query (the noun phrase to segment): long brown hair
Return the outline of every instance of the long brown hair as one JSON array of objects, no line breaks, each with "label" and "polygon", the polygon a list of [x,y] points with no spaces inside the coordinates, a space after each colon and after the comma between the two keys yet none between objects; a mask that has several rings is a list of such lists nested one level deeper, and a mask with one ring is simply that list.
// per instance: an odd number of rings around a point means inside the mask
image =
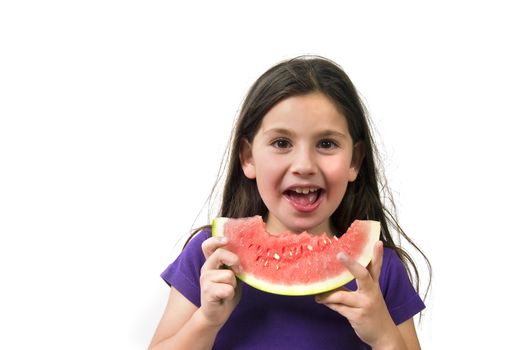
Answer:
[{"label": "long brown hair", "polygon": [[263,118],[272,107],[286,98],[318,92],[324,94],[336,105],[346,118],[352,140],[364,144],[365,156],[356,181],[350,183],[340,204],[331,217],[331,223],[339,235],[356,219],[378,220],[381,224],[381,239],[385,246],[395,250],[406,267],[410,277],[419,292],[419,272],[414,260],[407,252],[395,242],[392,236],[392,230],[411,244],[421,255],[426,262],[429,272],[429,287],[430,285],[431,266],[426,256],[405,233],[398,223],[395,212],[394,202],[384,177],[376,165],[379,159],[376,145],[372,136],[367,112],[353,84],[341,67],[326,58],[315,56],[301,56],[277,64],[260,76],[250,89],[244,101],[233,131],[225,172],[225,179],[219,216],[237,218],[257,215],[266,216],[268,210],[262,200],[257,188],[255,180],[247,179],[242,170],[239,154],[242,140],[252,142]]}]

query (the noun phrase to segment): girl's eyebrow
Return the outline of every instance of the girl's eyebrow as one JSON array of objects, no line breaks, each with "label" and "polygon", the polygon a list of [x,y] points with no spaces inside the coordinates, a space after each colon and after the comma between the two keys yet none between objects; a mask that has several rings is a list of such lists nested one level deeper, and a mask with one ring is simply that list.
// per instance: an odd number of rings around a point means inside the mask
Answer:
[{"label": "girl's eyebrow", "polygon": [[324,131],[319,133],[318,136],[321,137],[340,137],[344,138],[350,135],[348,133],[343,133],[336,130],[326,130]]},{"label": "girl's eyebrow", "polygon": [[295,134],[295,133],[288,129],[282,128],[273,128],[263,131],[264,134],[280,134],[287,135],[291,136]]},{"label": "girl's eyebrow", "polygon": [[[317,137],[340,137],[344,138],[350,135],[347,133],[349,132],[345,133],[336,130],[328,129],[317,133]],[[263,134],[275,134],[288,136],[292,136],[296,134],[295,132],[289,129],[281,128],[273,128],[263,131]]]}]

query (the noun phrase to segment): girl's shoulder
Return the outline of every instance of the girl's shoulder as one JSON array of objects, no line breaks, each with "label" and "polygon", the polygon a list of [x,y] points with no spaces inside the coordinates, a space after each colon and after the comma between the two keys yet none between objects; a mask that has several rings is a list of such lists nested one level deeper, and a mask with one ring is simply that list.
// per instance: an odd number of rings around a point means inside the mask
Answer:
[{"label": "girl's shoulder", "polygon": [[394,248],[386,247],[384,247],[383,258],[383,266],[390,263],[395,264],[400,263],[401,265],[401,260],[397,252],[396,252]]},{"label": "girl's shoulder", "polygon": [[397,252],[393,248],[385,247],[384,248],[382,266],[380,276],[380,283],[386,283],[388,278],[389,280],[392,276],[390,275],[395,275],[405,273],[406,275],[407,270],[403,262]]},{"label": "girl's shoulder", "polygon": [[200,292],[199,281],[201,268],[205,261],[205,258],[201,247],[203,242],[211,236],[211,230],[205,227],[190,237],[181,251],[176,258],[161,274],[162,279],[170,286],[175,288],[196,306],[200,306]]},{"label": "girl's shoulder", "polygon": [[184,246],[183,250],[188,249],[192,250],[196,248],[201,250],[201,247],[202,243],[212,235],[210,226],[205,226],[200,229],[197,229],[187,240]]},{"label": "girl's shoulder", "polygon": [[397,325],[398,324],[408,319],[425,308],[425,306],[422,300],[413,285],[408,271],[405,265],[396,251],[392,248],[385,248],[384,250],[382,267],[379,279],[380,287],[391,316]]}]

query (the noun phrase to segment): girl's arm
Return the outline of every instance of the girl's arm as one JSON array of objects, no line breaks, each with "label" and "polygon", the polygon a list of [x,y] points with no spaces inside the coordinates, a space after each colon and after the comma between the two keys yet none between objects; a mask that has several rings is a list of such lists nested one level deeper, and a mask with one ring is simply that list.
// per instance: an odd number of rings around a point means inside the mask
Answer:
[{"label": "girl's arm", "polygon": [[169,299],[166,308],[150,344],[149,350],[174,349],[211,349],[218,331],[219,327],[209,325],[199,311],[199,309],[174,288],[171,288]]},{"label": "girl's arm", "polygon": [[389,313],[379,286],[379,277],[383,260],[383,242],[378,242],[375,247],[372,261],[367,270],[355,260],[345,254],[339,254],[338,258],[355,277],[358,287],[357,291],[350,291],[344,288],[335,291],[322,294],[316,297],[317,302],[323,304],[347,318],[358,336],[375,350],[386,349],[419,350],[420,346],[412,318],[397,326],[394,323]]},{"label": "girl's arm", "polygon": [[[200,275],[201,307],[197,307],[174,288],[171,288],[171,293],[164,313],[149,347],[150,350],[173,349],[192,349],[196,350],[211,349],[214,343],[217,333],[227,320],[239,301],[241,294],[241,285],[237,282],[234,272],[239,272],[239,258],[234,254],[223,248],[227,243],[227,239],[223,237],[212,237],[202,242],[202,250],[206,260],[201,269]],[[231,269],[223,269],[227,265]]]},{"label": "girl's arm", "polygon": [[411,318],[395,327],[395,330],[389,333],[389,337],[382,339],[381,343],[373,346],[373,350],[394,350],[398,349],[415,350],[419,350],[421,349],[414,324],[413,319]]},{"label": "girl's arm", "polygon": [[398,329],[408,349],[417,350],[421,349],[419,341],[417,335],[413,319],[412,318],[398,325]]}]

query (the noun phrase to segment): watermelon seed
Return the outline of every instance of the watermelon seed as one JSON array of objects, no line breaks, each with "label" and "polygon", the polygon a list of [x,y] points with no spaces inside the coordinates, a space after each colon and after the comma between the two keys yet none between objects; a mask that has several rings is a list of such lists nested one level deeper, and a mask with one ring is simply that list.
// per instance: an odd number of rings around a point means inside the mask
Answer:
[{"label": "watermelon seed", "polygon": [[279,270],[279,265],[276,265],[276,270]]},{"label": "watermelon seed", "polygon": [[275,252],[274,257],[277,261],[278,260],[280,259],[280,256],[276,253]]},{"label": "watermelon seed", "polygon": [[264,265],[264,267],[267,267],[268,263],[268,260],[265,260]]},{"label": "watermelon seed", "polygon": [[307,245],[307,249],[311,251],[313,251],[313,247],[311,245]]}]

